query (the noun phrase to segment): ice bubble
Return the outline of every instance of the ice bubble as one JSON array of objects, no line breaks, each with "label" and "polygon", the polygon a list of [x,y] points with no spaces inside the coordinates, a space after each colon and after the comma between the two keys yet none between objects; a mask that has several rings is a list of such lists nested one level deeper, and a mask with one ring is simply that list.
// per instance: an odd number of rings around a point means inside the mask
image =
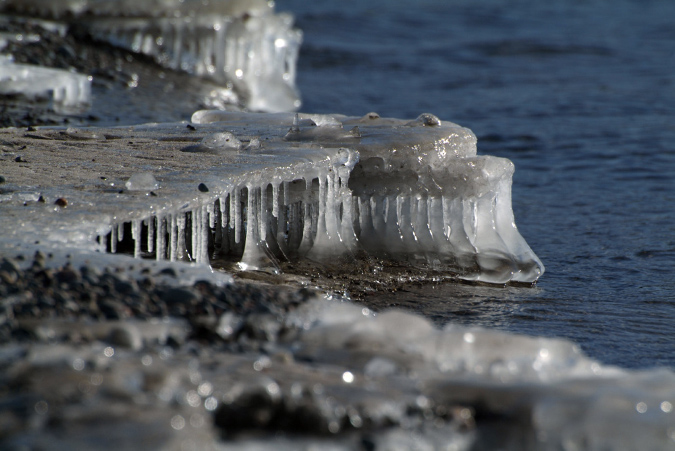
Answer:
[{"label": "ice bubble", "polygon": [[214,152],[225,151],[239,151],[242,147],[242,142],[230,132],[222,132],[209,135],[202,139],[200,146],[206,150]]},{"label": "ice bubble", "polygon": [[155,177],[150,173],[137,173],[132,175],[125,184],[127,190],[134,191],[149,191],[154,190],[159,188],[159,184]]}]

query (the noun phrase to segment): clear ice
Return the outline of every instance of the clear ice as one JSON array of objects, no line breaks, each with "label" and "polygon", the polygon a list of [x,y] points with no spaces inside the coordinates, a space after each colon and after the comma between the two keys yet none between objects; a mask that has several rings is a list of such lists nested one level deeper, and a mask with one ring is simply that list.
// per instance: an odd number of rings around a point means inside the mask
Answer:
[{"label": "clear ice", "polygon": [[293,27],[293,17],[285,13],[275,14],[272,3],[265,0],[246,1],[242,0],[162,0],[141,2],[129,0],[6,0],[0,3],[0,11],[59,20],[82,27],[96,39],[154,58],[156,62],[166,67],[210,78],[233,90],[225,93],[213,93],[213,103],[235,101],[253,111],[276,112],[297,110],[301,103],[295,84],[295,68],[303,33]]}]

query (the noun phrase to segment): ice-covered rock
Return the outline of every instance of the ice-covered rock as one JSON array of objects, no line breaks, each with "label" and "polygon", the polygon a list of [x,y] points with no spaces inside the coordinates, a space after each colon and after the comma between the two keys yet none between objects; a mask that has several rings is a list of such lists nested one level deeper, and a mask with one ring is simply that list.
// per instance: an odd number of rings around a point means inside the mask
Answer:
[{"label": "ice-covered rock", "polygon": [[53,109],[57,112],[63,114],[71,114],[85,112],[91,103],[91,87],[92,77],[64,70],[47,68],[31,65],[14,63],[10,58],[0,55],[0,94],[21,94],[30,98],[52,97]]},{"label": "ice-covered rock", "polygon": [[295,68],[303,33],[293,27],[293,18],[288,14],[275,14],[272,3],[265,0],[246,1],[238,0],[162,0],[141,2],[129,0],[4,0],[0,5],[0,12],[55,19],[77,27],[98,40],[149,56],[165,67],[209,78],[228,88],[233,88],[236,96],[227,88],[225,97],[216,91],[213,103],[235,100],[251,110],[272,112],[296,110],[300,105],[299,95],[295,86]]}]

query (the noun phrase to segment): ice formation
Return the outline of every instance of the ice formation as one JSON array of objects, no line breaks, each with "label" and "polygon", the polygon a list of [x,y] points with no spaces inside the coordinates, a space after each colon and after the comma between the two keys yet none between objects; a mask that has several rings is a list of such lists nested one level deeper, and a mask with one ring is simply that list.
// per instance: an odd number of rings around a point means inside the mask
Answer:
[{"label": "ice formation", "polygon": [[[274,14],[273,3],[265,0],[248,1],[238,0],[160,0],[149,2],[106,0],[102,1],[86,0],[4,0],[0,5],[0,11],[36,16],[45,16],[75,24],[97,39],[152,57],[163,66],[210,78],[226,86],[233,87],[238,96],[238,101],[250,110],[272,112],[296,110],[300,105],[299,95],[295,86],[295,69],[302,33],[293,27],[293,18],[287,14]],[[213,93],[217,97],[223,97],[218,93]]]},{"label": "ice formation", "polygon": [[91,85],[92,77],[59,69],[44,68],[39,66],[23,64],[17,64],[12,61],[11,57],[0,55],[0,94],[21,94],[25,96],[37,98],[51,96],[54,110],[62,114],[71,114],[85,112],[91,103]]},{"label": "ice formation", "polygon": [[[131,142],[175,142],[180,150],[143,155],[130,148],[137,161],[180,158],[181,170],[160,174],[161,164],[150,173],[129,173],[105,192],[55,191],[48,203],[65,196],[69,204],[54,211],[37,210],[22,228],[22,240],[91,246],[100,250],[162,260],[182,260],[208,264],[213,257],[238,263],[242,268],[275,269],[279,263],[301,259],[350,262],[367,255],[453,274],[464,279],[494,283],[535,282],[545,269],[515,227],[511,203],[512,162],[502,158],[476,155],[476,137],[470,130],[425,114],[414,120],[386,119],[373,114],[360,117],[284,113],[262,114],[205,110],[194,113],[191,124],[159,124],[88,132],[92,146],[111,145],[115,154],[120,133],[129,134]],[[42,133],[41,138],[81,140],[83,134],[72,129]],[[44,191],[29,194],[49,198],[50,194]],[[96,216],[89,213],[89,205],[96,205]],[[18,209],[16,222],[26,211]],[[18,199],[16,192],[7,196]]]},{"label": "ice formation", "polygon": [[[381,118],[371,114],[361,118],[336,115],[266,114],[200,111],[193,115],[194,132],[180,123],[132,128],[135,138],[200,140],[181,149],[197,172],[161,178],[161,196],[124,199],[99,197],[94,201],[82,199],[80,203],[96,202],[100,215],[95,219],[75,216],[77,198],[71,197],[69,216],[77,225],[55,226],[56,217],[42,230],[34,218],[36,240],[52,233],[54,241],[98,241],[101,250],[163,260],[185,260],[206,264],[214,257],[238,261],[241,268],[276,268],[279,262],[303,258],[321,261],[358,258],[359,252],[445,271],[465,279],[496,283],[536,281],[543,272],[543,266],[516,229],[511,208],[511,187],[512,163],[507,159],[476,155],[476,138],[470,130],[425,114],[413,121]],[[128,191],[155,189],[159,184],[152,174],[133,174],[124,185]],[[202,151],[220,159],[219,166],[201,167],[199,160]],[[114,130],[96,135],[114,135]]]}]

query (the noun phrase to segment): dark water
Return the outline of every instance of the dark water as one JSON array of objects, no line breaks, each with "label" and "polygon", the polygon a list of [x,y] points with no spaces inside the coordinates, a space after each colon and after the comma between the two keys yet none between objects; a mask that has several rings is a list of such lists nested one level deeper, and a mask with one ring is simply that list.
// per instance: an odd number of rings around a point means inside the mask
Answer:
[{"label": "dark water", "polygon": [[383,116],[414,117],[426,111],[473,129],[479,139],[479,153],[510,158],[516,165],[513,206],[520,231],[548,269],[535,289],[458,286],[425,287],[394,295],[389,302],[423,313],[441,324],[449,321],[528,334],[570,338],[582,346],[586,353],[603,362],[633,368],[675,365],[675,2],[668,0],[554,0],[545,2],[532,0],[324,1],[278,0],[277,10],[293,12],[306,37],[300,56],[298,83],[304,97],[303,111],[361,115],[374,110]]}]

